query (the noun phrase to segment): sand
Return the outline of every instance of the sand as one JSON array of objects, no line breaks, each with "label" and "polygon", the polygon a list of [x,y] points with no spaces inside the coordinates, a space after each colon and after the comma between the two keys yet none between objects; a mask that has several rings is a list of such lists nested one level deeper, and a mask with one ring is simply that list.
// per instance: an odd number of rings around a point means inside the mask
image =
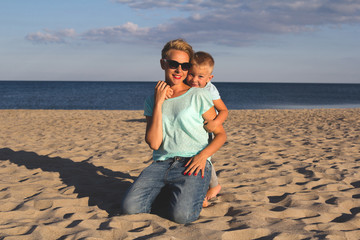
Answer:
[{"label": "sand", "polygon": [[228,137],[227,142],[213,157],[214,163],[222,188],[218,197],[212,200],[209,207],[202,210],[199,220],[187,225],[180,225],[152,214],[121,216],[116,215],[122,195],[138,175],[151,161],[151,152],[144,141],[145,122],[141,111],[92,111],[58,110],[0,110],[0,239],[162,239],[220,239],[224,240],[235,239],[360,239],[360,109],[322,109],[318,110],[231,110],[225,125]]}]

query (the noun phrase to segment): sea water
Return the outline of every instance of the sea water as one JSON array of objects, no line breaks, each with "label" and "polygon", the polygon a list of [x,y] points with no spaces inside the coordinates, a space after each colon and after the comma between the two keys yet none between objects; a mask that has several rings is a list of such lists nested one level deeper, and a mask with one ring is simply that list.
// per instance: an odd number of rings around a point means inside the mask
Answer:
[{"label": "sea water", "polygon": [[[144,106],[144,102],[146,97],[154,92],[155,82],[87,82],[83,81],[79,82],[59,81],[0,81],[0,109],[79,109],[114,110],[142,110]],[[229,109],[300,109],[323,108],[360,108],[360,84],[320,84],[298,83],[234,83],[212,82],[218,89],[222,99]]]}]

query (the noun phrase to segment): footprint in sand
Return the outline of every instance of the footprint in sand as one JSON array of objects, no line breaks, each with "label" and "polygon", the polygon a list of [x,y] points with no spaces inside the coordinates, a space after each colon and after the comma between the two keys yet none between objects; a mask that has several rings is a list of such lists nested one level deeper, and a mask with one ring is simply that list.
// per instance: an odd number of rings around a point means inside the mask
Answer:
[{"label": "footprint in sand", "polygon": [[328,199],[325,201],[325,203],[333,205],[337,205],[338,201],[338,198],[337,197],[333,197]]},{"label": "footprint in sand", "polygon": [[352,195],[352,198],[356,199],[360,199],[360,194],[356,194]]},{"label": "footprint in sand", "polygon": [[49,200],[35,200],[34,203],[34,208],[41,211],[51,208],[53,205],[53,201]]},{"label": "footprint in sand", "polygon": [[360,207],[357,207],[350,209],[351,214],[344,213],[340,216],[335,218],[336,219],[331,220],[331,222],[342,223],[349,221],[355,217],[360,211]]},{"label": "footprint in sand", "polygon": [[277,196],[268,196],[270,203],[278,203],[284,200],[287,196],[292,195],[289,193],[284,193],[283,195]]},{"label": "footprint in sand", "polygon": [[301,167],[303,168],[299,168],[295,169],[298,173],[303,174],[305,178],[312,178],[314,176],[314,172],[310,170],[305,169],[308,167]]},{"label": "footprint in sand", "polygon": [[355,181],[357,182],[353,182],[349,183],[354,187],[357,188],[360,188],[360,181]]}]

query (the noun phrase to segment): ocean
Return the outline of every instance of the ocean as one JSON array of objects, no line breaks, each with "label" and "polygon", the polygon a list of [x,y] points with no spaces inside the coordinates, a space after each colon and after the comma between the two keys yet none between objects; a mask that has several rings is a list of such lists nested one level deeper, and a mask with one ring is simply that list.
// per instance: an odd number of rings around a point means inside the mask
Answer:
[{"label": "ocean", "polygon": [[[62,81],[0,81],[0,109],[77,109],[100,110],[142,110],[146,96],[152,94],[155,86],[155,82],[88,82],[80,81],[76,82]],[[320,84],[298,83],[234,83],[212,82],[218,89],[222,99],[229,109],[304,109],[327,108],[360,108],[360,84]]]}]

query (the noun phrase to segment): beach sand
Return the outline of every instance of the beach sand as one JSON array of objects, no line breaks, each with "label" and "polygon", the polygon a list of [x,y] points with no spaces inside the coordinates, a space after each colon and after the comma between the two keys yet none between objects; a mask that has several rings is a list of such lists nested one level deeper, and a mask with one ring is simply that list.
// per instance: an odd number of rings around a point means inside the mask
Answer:
[{"label": "beach sand", "polygon": [[226,144],[214,155],[213,160],[222,188],[218,197],[212,200],[210,206],[202,210],[199,220],[187,225],[181,225],[152,214],[142,214],[127,216],[116,216],[122,195],[142,170],[151,163],[151,151],[144,141],[145,123],[142,111],[88,111],[66,110],[0,110],[0,239],[159,239],[224,239],[284,239],[360,239],[360,109],[322,109],[318,110],[231,110],[225,126],[228,138]]}]

